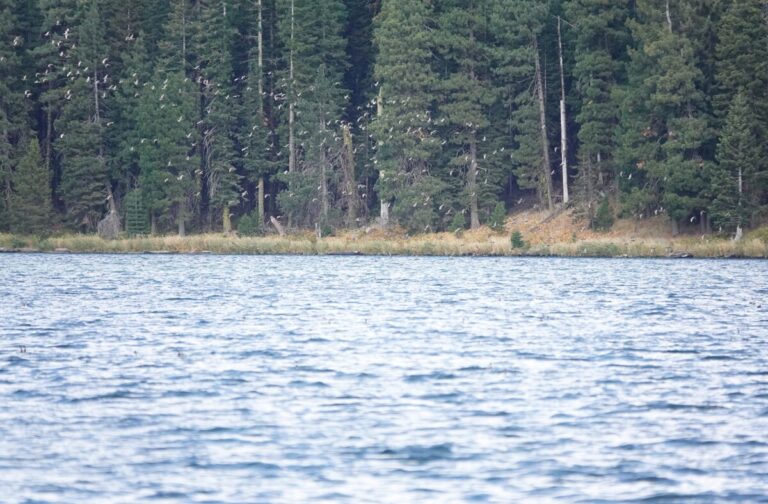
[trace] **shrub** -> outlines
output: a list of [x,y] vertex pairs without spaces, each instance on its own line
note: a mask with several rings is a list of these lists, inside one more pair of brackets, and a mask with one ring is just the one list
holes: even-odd
[[599,231],[606,231],[610,229],[614,222],[614,218],[613,213],[607,198],[604,198],[598,208],[592,223],[592,228]]
[[506,216],[506,210],[505,206],[503,202],[497,202],[492,212],[489,217],[488,225],[492,229],[497,232],[502,232],[504,228]]
[[263,230],[261,218],[257,210],[245,215],[244,215],[239,219],[238,226],[238,233],[242,236],[256,236],[262,234]]
[[751,232],[746,236],[749,238],[756,239],[768,244],[768,227],[764,227],[755,230]]
[[317,229],[319,232],[319,237],[329,237],[334,236],[335,230],[326,219],[322,219],[317,225]]
[[146,207],[142,193],[139,189],[134,189],[127,194],[124,200],[125,218],[125,231],[128,236],[145,235],[149,234],[150,228],[149,213]]
[[15,249],[19,249],[27,247],[28,245],[27,241],[22,239],[22,238],[15,236],[13,236],[11,240],[11,248]]
[[466,223],[465,215],[459,212],[454,215],[454,216],[450,223],[449,228],[450,232],[459,233],[465,229]]
[[510,239],[512,248],[517,249],[525,248],[526,244],[524,240],[520,231],[516,230],[512,232]]

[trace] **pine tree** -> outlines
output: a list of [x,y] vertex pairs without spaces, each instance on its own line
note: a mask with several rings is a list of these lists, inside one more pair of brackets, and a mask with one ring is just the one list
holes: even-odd
[[531,0],[499,0],[496,5],[493,30],[500,43],[495,55],[497,79],[502,89],[505,106],[512,112],[508,118],[510,135],[514,143],[509,157],[518,186],[524,189],[535,189],[541,203],[553,208],[552,169],[550,155],[549,133],[547,123],[545,82],[540,42],[549,12],[549,5]]
[[340,218],[339,213],[333,211],[339,192],[338,187],[343,148],[341,123],[349,101],[348,91],[341,87],[347,67],[346,43],[343,37],[346,15],[344,3],[340,0],[309,1],[305,0],[290,0],[285,3],[283,23],[288,67],[285,84],[285,95],[289,108],[289,172],[282,178],[288,183],[288,190],[279,195],[280,206],[295,223],[306,225],[317,223],[322,227]]
[[759,139],[759,121],[755,121],[756,114],[752,108],[745,92],[739,92],[734,99],[724,123],[717,154],[718,165],[712,167],[711,190],[712,195],[711,214],[714,225],[725,230],[731,231],[751,224],[759,207],[762,184],[768,174],[768,167],[762,152],[762,145]]
[[42,15],[42,22],[38,32],[43,34],[41,41],[30,51],[36,65],[34,74],[27,77],[36,86],[35,92],[39,93],[37,104],[44,118],[40,126],[43,142],[41,148],[46,167],[53,172],[54,186],[57,190],[61,177],[61,169],[57,161],[55,144],[62,134],[57,132],[55,122],[59,118],[66,94],[65,88],[82,78],[91,69],[79,59],[75,59],[73,55],[77,40],[76,31],[85,9],[77,6],[76,0],[38,0],[38,5]]
[[331,125],[339,122],[342,111],[335,99],[336,89],[332,80],[326,73],[326,68],[323,64],[317,71],[316,79],[305,99],[301,102],[300,113],[297,123],[299,130],[300,149],[296,171],[285,175],[290,189],[279,195],[280,206],[292,217],[294,223],[306,225],[317,223],[322,227],[339,220],[340,215],[334,211],[334,203],[343,147],[338,129],[332,129]]
[[46,168],[41,157],[39,145],[36,138],[30,138],[28,143],[25,155],[20,161],[12,177],[12,184],[13,188],[10,217],[10,230],[15,233],[26,234],[44,234],[49,231],[54,220],[51,196],[51,174]]
[[202,140],[201,145],[201,153],[209,200],[216,212],[221,214],[223,231],[228,234],[232,230],[230,215],[231,209],[239,203],[241,177],[236,171],[236,161],[234,141],[234,126],[236,122],[236,101],[234,85],[233,48],[236,31],[229,18],[226,0],[212,0],[207,2],[199,2],[200,22],[196,25],[201,31],[196,38],[198,61],[201,77]]
[[[721,125],[729,114],[734,114],[731,105],[740,91],[743,95],[742,99],[746,100],[751,111],[752,125],[762,152],[759,158],[764,159],[768,158],[768,24],[765,3],[759,0],[739,0],[731,3],[720,22],[718,29],[718,41],[716,49],[716,85],[714,91],[713,104],[718,121]],[[764,201],[768,195],[768,180],[763,179],[750,184],[751,196]],[[727,141],[721,131],[721,147]]]
[[129,236],[142,235],[150,234],[150,229],[149,214],[147,210],[141,190],[135,189],[127,193],[124,200],[125,220],[125,228],[126,232]]
[[374,161],[380,174],[376,187],[382,209],[382,224],[387,225],[388,211],[391,205],[395,217],[404,225],[414,231],[424,231],[437,225],[439,202],[446,185],[430,173],[432,159],[442,142],[432,132],[434,127],[432,118],[437,78],[432,68],[434,42],[429,24],[432,14],[431,5],[420,0],[393,1],[384,0],[375,30],[375,40],[379,52],[374,74],[379,87],[378,105],[380,109],[372,125],[377,150]]
[[187,76],[191,76],[195,65],[196,57],[194,50],[196,46],[196,38],[202,30],[197,23],[196,12],[191,0],[172,0],[166,23],[163,28],[163,34],[158,43],[158,53],[157,62],[169,71],[183,71]]
[[588,209],[588,214],[593,217],[596,198],[600,193],[606,190],[608,182],[613,173],[613,162],[615,143],[615,128],[618,121],[617,109],[612,98],[612,90],[619,80],[622,72],[622,64],[628,39],[625,23],[628,12],[628,1],[624,0],[608,4],[599,0],[571,0],[566,3],[566,15],[573,28],[573,50],[575,58],[573,73],[578,100],[578,110],[576,118],[579,128],[578,136],[579,184],[583,195],[582,202]]
[[264,0],[256,0],[250,15],[254,21],[247,27],[247,37],[256,42],[248,52],[248,73],[244,83],[241,87],[242,104],[239,108],[239,134],[238,141],[242,155],[242,163],[246,182],[255,187],[258,228],[263,227],[266,210],[266,181],[274,173],[276,166],[269,158],[271,131],[265,101],[267,85],[266,54],[266,42],[265,31],[268,14]]
[[13,14],[10,0],[1,0],[0,5],[0,173],[0,230],[7,228],[9,219],[8,212],[10,208],[12,168],[15,162],[15,152],[19,132],[18,115],[22,109],[21,104],[24,98],[12,88],[12,81],[18,77],[20,63],[16,49],[23,44],[24,40],[14,32],[16,18]]
[[140,33],[133,37],[122,56],[123,63],[112,105],[111,120],[114,124],[107,129],[107,141],[109,145],[111,174],[119,189],[120,194],[126,195],[132,187],[136,187],[140,175],[138,146],[142,137],[142,133],[138,115],[141,96],[151,79],[152,73],[148,59],[144,35]]
[[111,193],[105,147],[103,115],[110,79],[99,10],[96,1],[91,1],[81,7],[84,11],[81,17],[82,22],[74,28],[77,45],[71,50],[72,65],[76,60],[82,68],[81,74],[64,89],[64,104],[56,127],[61,136],[57,143],[61,159],[61,177],[60,194],[66,208],[67,219],[74,227],[89,230],[95,229],[96,224],[101,218],[107,202],[114,206]]
[[638,18],[630,24],[639,49],[631,52],[633,63],[630,68],[638,73],[633,81],[638,87],[626,94],[624,98],[647,103],[642,109],[644,115],[631,122],[625,119],[623,124],[636,130],[622,132],[623,141],[634,144],[630,149],[625,142],[621,159],[627,163],[619,168],[620,174],[629,176],[638,166],[647,171],[646,177],[660,190],[661,205],[671,219],[675,228],[690,217],[694,219],[706,208],[707,148],[712,139],[705,94],[701,91],[703,76],[697,64],[692,43],[676,20],[680,17],[667,0],[645,0],[637,3]]
[[160,66],[142,94],[137,116],[141,129],[142,136],[137,147],[140,171],[139,184],[147,207],[151,216],[152,232],[156,232],[164,217],[174,217],[181,236],[186,235],[186,224],[192,213],[192,202],[198,186],[195,181],[195,172],[199,165],[196,148],[195,126],[197,91],[193,83],[178,70],[168,72]]
[[345,30],[345,35],[347,46],[346,50],[349,62],[344,81],[346,89],[350,90],[351,95],[346,120],[351,121],[358,119],[359,113],[373,97],[373,66],[376,56],[373,41],[373,6],[369,0],[345,0],[345,4],[348,15]]
[[445,77],[439,84],[443,94],[439,111],[446,124],[445,136],[450,150],[455,153],[450,165],[465,176],[462,194],[462,207],[469,211],[470,227],[475,230],[480,224],[480,209],[488,216],[496,203],[502,173],[496,155],[499,151],[494,141],[496,134],[490,121],[491,107],[498,104],[500,97],[492,77],[490,65],[493,48],[490,30],[488,23],[492,5],[491,0],[474,0],[469,3],[456,1],[445,1],[440,3],[441,7],[438,17],[438,46],[443,57],[443,64],[446,69]]

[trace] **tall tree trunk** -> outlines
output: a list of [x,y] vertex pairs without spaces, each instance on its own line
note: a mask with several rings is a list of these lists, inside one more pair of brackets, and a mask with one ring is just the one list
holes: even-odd
[[[264,99],[264,83],[263,60],[264,49],[263,44],[263,5],[262,0],[257,0],[258,18],[258,32],[257,36],[258,54],[258,95],[259,111],[258,115],[262,127],[266,124],[263,101]],[[258,207],[260,226],[264,227],[265,203],[265,197],[264,176],[260,175],[258,182]]]
[[114,195],[109,184],[107,184],[107,189],[108,197],[107,197],[109,209],[110,209],[110,213],[117,213],[117,205],[115,200]]
[[563,51],[561,29],[561,19],[558,15],[558,49],[561,89],[560,112],[561,147],[561,166],[562,178],[563,204],[567,205],[569,202],[568,163],[567,120],[564,67]]
[[320,155],[321,177],[321,220],[324,224],[327,223],[329,207],[328,182],[327,169],[328,162],[326,153],[324,148],[323,148]]
[[232,230],[231,220],[230,209],[226,204],[222,210],[222,222],[223,232],[226,234],[230,234]]
[[[389,226],[389,214],[390,202],[382,199],[380,201],[380,225],[385,228]],[[379,88],[378,96],[376,101],[377,107],[377,116],[382,116],[384,111],[383,97],[383,93],[382,88]]]
[[265,183],[264,176],[260,176],[258,180],[258,204],[259,220],[260,226],[264,226],[265,204]]
[[[53,124],[52,111],[52,104],[49,102],[46,108],[46,129],[45,152],[45,163],[48,173],[51,173],[53,169],[52,164],[52,128]],[[49,83],[48,87],[50,92],[51,83]]]
[[540,58],[538,41],[534,36],[533,41],[533,46],[535,54],[535,68],[536,88],[538,101],[541,143],[542,143],[542,178],[549,211],[553,210],[551,166],[547,133],[546,104],[544,90],[544,82]]
[[477,144],[476,133],[472,132],[469,145],[470,155],[470,162],[467,177],[467,190],[469,194],[470,224],[471,229],[476,229],[480,227],[478,206],[477,181],[478,170],[477,153]]
[[289,172],[294,173],[296,166],[295,137],[294,124],[295,120],[294,101],[294,59],[295,15],[295,1],[291,0],[291,16],[290,41],[291,45],[289,57],[289,143]]
[[182,7],[182,51],[181,55],[182,61],[182,69],[185,70],[187,69],[186,62],[187,45],[186,34],[186,6],[185,4],[187,0],[180,0],[181,4],[185,6]]
[[[295,27],[295,1],[291,0],[291,15],[290,42],[291,46],[289,56],[289,90],[288,94],[289,104],[289,122],[288,126],[289,132],[289,173],[293,173],[296,168],[295,128],[294,93],[294,49]],[[290,214],[288,215],[288,226],[291,227],[292,221]]]
[[344,189],[346,193],[347,211],[347,225],[351,227],[354,226],[357,218],[357,199],[355,169],[354,148],[350,125],[345,123],[342,127],[343,141],[344,146],[343,159]]
[[385,228],[389,226],[389,214],[390,202],[381,200],[380,203],[380,225]]
[[[97,125],[99,133],[98,157],[100,163],[104,163],[104,147],[102,125],[100,113],[99,88],[99,75],[97,67],[97,62],[94,61],[93,77],[94,113],[94,121]],[[106,183],[110,213],[116,213],[116,203],[114,199],[109,180],[107,180]]]
[[[2,202],[0,204],[4,203],[6,210],[10,210],[12,203],[11,171],[10,166],[6,165],[4,169],[4,173],[0,173],[0,178],[4,183],[2,198]],[[2,133],[5,138],[8,137],[8,131]]]

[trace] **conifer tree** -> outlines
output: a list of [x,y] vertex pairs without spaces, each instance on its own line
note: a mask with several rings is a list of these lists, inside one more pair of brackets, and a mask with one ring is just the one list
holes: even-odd
[[374,73],[379,88],[378,105],[380,109],[372,125],[377,150],[374,161],[380,174],[376,187],[382,209],[382,224],[386,226],[389,206],[400,223],[415,231],[423,231],[437,225],[439,202],[446,185],[430,173],[432,159],[442,142],[434,134],[432,116],[437,78],[432,68],[434,43],[430,27],[432,12],[430,4],[419,0],[384,0],[375,30],[375,38],[379,52]]
[[200,180],[202,173],[200,163],[197,122],[199,115],[199,88],[187,74],[193,67],[190,62],[195,56],[192,43],[194,36],[193,12],[188,0],[174,1],[165,31],[165,35],[159,43],[159,56],[151,81],[142,84],[136,122],[139,126],[141,134],[136,147],[140,172],[138,187],[142,190],[143,201],[150,214],[151,232],[155,233],[171,221],[175,221],[180,236],[186,235],[187,224],[194,215],[195,200],[199,201],[202,190]]
[[333,212],[334,202],[338,196],[339,173],[343,149],[341,123],[350,98],[342,84],[347,67],[346,43],[343,37],[346,15],[344,3],[340,0],[323,0],[319,1],[291,0],[286,6],[283,25],[289,68],[285,90],[293,121],[289,125],[289,157],[289,172],[284,178],[288,184],[288,190],[279,195],[280,204],[294,222],[310,225],[317,222],[321,227],[339,219],[339,212]]
[[620,174],[632,173],[633,167],[642,167],[661,193],[661,206],[672,220],[674,229],[678,229],[678,224],[690,218],[695,220],[706,207],[705,193],[707,188],[706,177],[707,169],[706,148],[712,137],[707,110],[706,97],[700,87],[704,79],[696,60],[693,45],[681,27],[678,14],[668,0],[645,0],[637,2],[638,17],[629,24],[639,47],[632,52],[633,64],[631,68],[638,72],[633,82],[639,87],[627,95],[648,103],[642,110],[644,114],[639,120],[631,122],[624,120],[625,124],[641,130],[622,134],[624,140],[634,142],[634,146],[628,151],[625,144],[623,158],[629,164],[619,167]]
[[12,185],[13,189],[10,216],[10,230],[15,233],[26,234],[42,234],[50,230],[54,220],[51,196],[51,174],[46,168],[41,157],[39,145],[37,139],[33,137],[28,140],[25,154],[19,162],[12,177]]
[[197,46],[198,64],[202,78],[201,83],[202,132],[201,153],[203,160],[203,171],[207,178],[206,183],[208,197],[216,212],[221,215],[223,229],[226,234],[232,230],[230,215],[231,209],[239,203],[241,177],[236,171],[236,161],[234,141],[234,127],[236,123],[236,95],[234,86],[233,47],[236,32],[229,17],[232,11],[227,9],[227,2],[223,0],[212,0],[205,2],[199,2],[200,18],[197,28],[201,30],[196,39]]
[[103,215],[106,203],[113,205],[105,148],[103,113],[110,83],[109,66],[101,25],[101,18],[97,3],[93,0],[80,7],[84,11],[81,16],[82,22],[72,29],[75,33],[77,44],[72,50],[70,64],[82,67],[81,74],[69,82],[63,93],[64,102],[60,117],[56,124],[59,133],[58,150],[61,156],[61,178],[60,195],[66,207],[67,221],[76,228],[92,230]]
[[488,215],[495,206],[501,174],[495,154],[499,152],[493,140],[496,133],[491,127],[490,108],[499,101],[499,95],[492,78],[490,64],[493,49],[489,23],[492,5],[491,0],[474,0],[468,3],[448,0],[440,3],[437,44],[444,59],[444,65],[447,69],[444,79],[439,83],[443,94],[439,109],[447,127],[446,136],[449,148],[455,153],[450,164],[465,176],[462,194],[463,209],[469,210],[470,227],[475,230],[480,224],[480,208]]
[[168,72],[161,68],[155,72],[155,77],[142,94],[137,120],[142,126],[142,136],[137,147],[140,171],[139,184],[152,219],[152,232],[157,232],[159,218],[173,216],[181,236],[186,235],[186,225],[191,216],[193,199],[198,186],[195,182],[195,172],[199,165],[196,148],[194,119],[196,115],[197,93],[194,84],[178,70]]
[[136,187],[140,175],[138,146],[142,137],[142,125],[139,121],[139,107],[142,94],[150,82],[152,74],[146,48],[146,40],[140,31],[125,49],[121,74],[117,77],[118,85],[114,95],[111,113],[113,125],[107,129],[107,140],[110,146],[111,175],[116,181],[121,194],[127,194],[132,187]]
[[716,114],[721,121],[725,118],[737,93],[741,91],[754,112],[755,126],[758,132],[760,141],[766,146],[765,154],[768,155],[768,22],[760,22],[761,17],[765,15],[765,4],[759,0],[739,0],[731,3],[721,21],[718,30],[719,39],[716,50],[716,86],[713,101]]
[[275,165],[269,158],[271,131],[265,103],[267,84],[265,27],[267,22],[267,12],[264,0],[257,0],[249,13],[253,20],[248,27],[247,37],[255,42],[248,52],[248,73],[241,91],[242,99],[239,109],[239,122],[240,126],[238,141],[242,154],[242,163],[246,181],[255,187],[259,229],[264,225],[266,190],[266,179],[274,173]]
[[60,168],[56,162],[55,143],[61,136],[56,131],[55,121],[59,118],[66,94],[65,88],[81,78],[85,79],[86,69],[92,70],[79,59],[75,59],[72,53],[77,41],[76,31],[85,9],[77,6],[76,0],[38,0],[38,5],[42,15],[42,23],[39,29],[43,39],[30,51],[37,66],[33,75],[28,75],[28,79],[34,84],[39,95],[37,102],[44,117],[40,130],[43,138],[42,151],[46,167],[54,174],[54,184],[58,185],[61,178]]
[[499,39],[499,47],[496,52],[497,79],[503,89],[502,94],[506,106],[511,112],[509,119],[509,129],[514,145],[509,157],[518,186],[524,189],[535,189],[541,203],[553,208],[552,171],[547,123],[545,82],[540,41],[549,12],[549,5],[531,0],[497,0],[493,31]]
[[149,215],[144,200],[141,189],[134,189],[127,193],[124,200],[125,220],[125,229],[127,234],[131,236],[149,234],[150,230],[149,219]]
[[566,3],[566,15],[572,26],[574,59],[573,75],[578,99],[578,112],[575,119],[579,126],[578,139],[579,181],[582,194],[582,203],[587,207],[589,216],[594,216],[595,203],[600,192],[604,191],[612,174],[615,139],[615,127],[618,121],[617,109],[612,98],[612,90],[619,80],[628,37],[625,23],[628,12],[628,2],[624,0],[607,4],[598,0],[571,0]]
[[20,63],[19,52],[25,44],[24,38],[16,32],[16,18],[12,9],[12,2],[8,0],[1,0],[0,5],[0,229],[4,229],[8,225],[11,193],[11,180],[13,168],[17,157],[17,146],[21,135],[24,131],[25,98],[17,83],[20,72]]
[[768,176],[768,167],[759,138],[759,122],[754,119],[756,115],[750,105],[746,92],[739,92],[734,99],[724,124],[717,153],[718,165],[712,167],[711,186],[710,190],[713,197],[711,205],[711,213],[714,225],[723,229],[730,231],[750,225],[760,204],[760,197],[765,181]]

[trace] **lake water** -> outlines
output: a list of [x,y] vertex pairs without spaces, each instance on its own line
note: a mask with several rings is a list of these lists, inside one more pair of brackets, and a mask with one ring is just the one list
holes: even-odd
[[0,502],[456,502],[768,502],[768,261],[719,261],[332,257],[0,255]]

